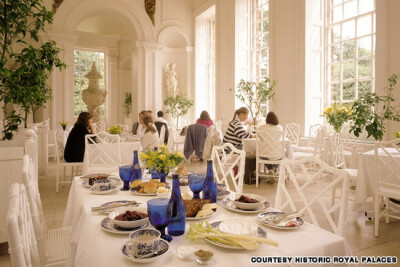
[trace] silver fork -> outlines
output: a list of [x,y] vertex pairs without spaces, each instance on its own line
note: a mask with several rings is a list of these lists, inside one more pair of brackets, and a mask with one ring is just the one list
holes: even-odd
[[295,211],[291,212],[282,214],[277,214],[276,217],[271,220],[274,224],[278,224],[282,221],[288,219],[290,219],[304,216],[304,214],[297,211]]

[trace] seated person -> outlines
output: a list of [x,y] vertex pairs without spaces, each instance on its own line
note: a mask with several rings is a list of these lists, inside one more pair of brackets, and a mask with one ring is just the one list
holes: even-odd
[[235,111],[233,119],[229,124],[228,128],[225,134],[223,139],[223,143],[230,143],[234,146],[239,149],[242,149],[242,139],[254,137],[256,136],[248,132],[246,132],[242,124],[242,122],[246,120],[247,119],[249,114],[249,110],[245,107],[241,107]]
[[149,115],[148,112],[149,111],[143,110],[139,113],[139,121],[134,123],[132,129],[132,131],[133,135],[137,135],[140,138],[144,135],[145,129],[143,125],[143,119],[144,117]]
[[95,132],[94,127],[92,123],[92,115],[87,112],[81,112],[78,117],[77,121],[69,134],[66,144],[64,152],[64,157],[65,161],[70,162],[83,162],[85,149],[85,135],[90,134],[94,134]]
[[164,112],[162,111],[158,111],[157,114],[157,120],[156,118],[155,122],[161,122],[166,124],[168,129],[169,126],[168,121],[164,119]]
[[141,137],[140,141],[142,146],[142,150],[144,151],[148,150],[152,150],[160,145],[160,141],[157,130],[153,124],[153,119],[151,116],[147,116],[143,118],[143,123],[145,131],[144,135]]
[[211,126],[212,124],[213,126],[213,121],[212,121],[208,112],[204,110],[201,114],[199,119],[197,119],[196,123],[198,124],[202,124],[206,126],[207,126],[207,128]]

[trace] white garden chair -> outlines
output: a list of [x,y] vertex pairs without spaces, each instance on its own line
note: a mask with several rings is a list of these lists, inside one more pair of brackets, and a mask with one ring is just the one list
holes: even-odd
[[[280,164],[281,160],[285,157],[285,146],[284,141],[283,132],[272,128],[268,128],[264,130],[260,130],[257,132],[256,153],[256,187],[258,188],[259,181],[259,177],[262,176],[272,177],[273,178],[278,177],[278,175],[274,173],[275,174],[261,173],[260,171],[260,165],[264,166],[264,164],[276,165]],[[261,168],[262,169],[266,168]]]
[[229,191],[241,194],[243,189],[243,184],[245,165],[245,159],[246,155],[243,150],[236,149],[231,143],[226,143],[220,146],[215,146],[212,148],[211,159],[213,162],[213,172],[217,183],[222,183],[226,185],[228,191]]
[[85,135],[85,145],[84,168],[84,173],[107,172],[118,172],[118,169],[121,164],[121,159],[120,136],[116,135],[109,134],[105,132],[101,132],[95,135]]
[[[374,231],[376,238],[379,234],[379,220],[381,216],[385,217],[387,223],[389,223],[389,218],[400,219],[400,214],[391,213],[391,208],[394,204],[389,201],[389,198],[400,199],[400,138],[398,138],[388,142],[376,142],[375,147],[376,170],[377,170],[375,182],[374,206],[375,220],[375,231]],[[380,211],[381,203],[381,199],[384,199],[385,207],[383,211]]]
[[[306,220],[310,220],[310,222],[319,227],[323,226],[330,229],[335,233],[343,236],[345,232],[347,217],[348,193],[348,175],[345,171],[329,166],[320,159],[315,157],[311,157],[298,160],[292,160],[284,159],[281,163],[275,203],[275,208],[284,211],[297,211],[306,215]],[[328,174],[329,180],[323,186],[315,182],[323,174]],[[335,196],[333,203],[331,193],[335,187],[340,187],[340,191],[338,197]],[[318,165],[318,171],[311,173],[307,170],[307,165]],[[293,169],[302,171],[294,173]],[[316,192],[311,194],[310,192]]]
[[314,124],[309,127],[309,133],[307,141],[307,146],[303,147],[301,146],[297,146],[293,148],[295,153],[296,152],[298,151],[300,152],[304,152],[309,153],[314,151],[315,145],[317,141],[317,137],[318,131],[323,127],[319,124]]
[[[82,169],[83,163],[81,162],[66,162],[64,158],[64,133],[65,132],[56,130],[54,133],[55,147],[57,167],[56,186],[56,192],[58,192],[59,186],[59,184],[63,184],[70,183],[72,182],[72,178],[74,175],[74,170],[76,167],[76,174],[78,173],[79,169]],[[71,180],[66,180],[66,171],[68,167],[72,167],[71,176]],[[60,169],[61,167],[63,171],[63,175],[64,179],[60,182]]]
[[298,144],[300,136],[300,124],[297,124],[293,122],[285,125],[285,132],[284,137],[287,139],[289,139],[293,147],[298,146]]
[[72,241],[73,231],[73,226],[49,230],[47,230],[38,187],[38,178],[35,173],[32,161],[28,155],[25,155],[23,159],[23,164],[22,173],[24,186],[25,186],[29,204],[31,218],[33,223],[35,235],[38,246],[39,255],[42,263],[53,264],[65,262],[70,252],[70,242]]

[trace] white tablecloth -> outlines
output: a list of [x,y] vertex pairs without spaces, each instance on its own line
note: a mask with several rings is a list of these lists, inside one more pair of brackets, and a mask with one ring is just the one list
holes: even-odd
[[[360,204],[368,198],[374,196],[375,190],[375,180],[377,177],[377,163],[375,159],[374,150],[370,150],[362,154],[361,155],[358,166],[359,166],[357,179],[356,182],[356,203]],[[390,153],[397,153],[397,150],[393,148],[389,148],[386,150]],[[400,155],[396,154],[395,157],[400,157]],[[381,154],[384,155],[386,154]]]
[[[102,267],[117,266],[131,266],[136,264],[124,258],[121,252],[122,245],[128,241],[128,236],[109,233],[101,230],[100,221],[106,217],[90,211],[90,206],[97,206],[113,200],[135,200],[142,203],[141,206],[146,207],[146,202],[151,197],[135,196],[125,191],[117,191],[108,195],[94,195],[82,186],[79,178],[75,176],[70,192],[64,220],[64,226],[75,225],[75,232],[72,244],[72,253],[67,265],[79,267],[90,266]],[[242,250],[231,250],[218,247],[201,240],[192,243],[183,236],[175,237],[171,243],[169,253],[160,259],[145,266],[199,266],[195,261],[181,261],[176,255],[176,247],[186,244],[192,244],[197,249],[204,249],[213,251],[215,255],[210,266],[251,266],[250,257],[255,256],[339,256],[351,255],[346,240],[342,237],[306,223],[303,227],[297,230],[285,231],[274,230],[264,226],[260,225],[267,233],[267,237],[279,241],[279,248],[261,245],[259,249],[250,251]],[[245,215],[228,211],[220,206],[215,215],[208,220],[211,222],[239,218],[246,218],[256,221],[256,215]]]
[[[247,139],[243,139],[242,142],[243,145],[242,149],[246,152],[246,156],[249,157],[255,157],[256,155],[256,147],[257,139],[255,138],[249,138]],[[289,139],[285,139],[285,154],[286,158],[291,159],[293,159],[293,149],[292,144],[291,144]]]

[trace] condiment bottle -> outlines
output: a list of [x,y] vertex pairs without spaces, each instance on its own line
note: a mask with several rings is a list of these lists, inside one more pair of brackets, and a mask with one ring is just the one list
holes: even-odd
[[216,183],[214,179],[212,164],[212,160],[207,160],[207,171],[206,178],[204,182],[203,191],[203,198],[206,199],[210,199],[212,204],[217,202],[217,187]]
[[167,228],[170,235],[175,236],[183,235],[185,231],[186,219],[186,211],[182,198],[180,190],[179,180],[179,176],[178,174],[174,174],[172,175],[173,183],[171,197],[169,201],[169,203],[173,203],[173,205],[172,210],[173,208],[171,220]]
[[141,181],[142,177],[142,170],[141,170],[138,158],[138,152],[136,149],[133,153],[133,163],[131,169],[132,167],[133,171],[132,181],[140,179]]

